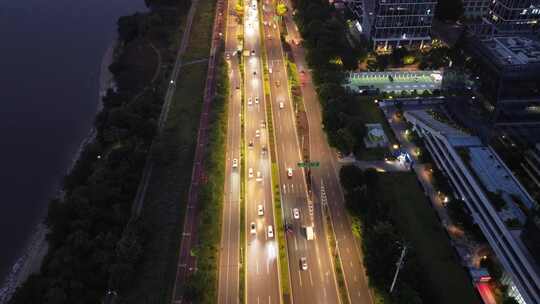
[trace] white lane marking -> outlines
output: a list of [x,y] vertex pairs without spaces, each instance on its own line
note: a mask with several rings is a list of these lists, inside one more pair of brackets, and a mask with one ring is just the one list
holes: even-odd
[[302,280],[300,270],[297,270],[299,278],[299,284],[301,288],[302,286]]
[[271,273],[270,272],[270,261],[268,258],[267,263],[267,274]]
[[354,277],[354,281],[357,282],[357,279],[358,281],[356,274]]
[[312,273],[310,268],[309,273],[309,275],[311,286],[315,285],[313,283]]
[[257,259],[256,262],[256,274],[259,274],[259,264]]
[[268,301],[269,299],[269,304],[271,304],[271,296],[269,294]]
[[257,303],[259,304],[260,302],[260,298],[258,296],[257,298]]
[[295,250],[296,252],[298,249],[297,238],[294,238]]

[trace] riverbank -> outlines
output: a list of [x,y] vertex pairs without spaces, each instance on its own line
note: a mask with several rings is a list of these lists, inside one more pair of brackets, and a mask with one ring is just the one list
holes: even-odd
[[[5,277],[0,289],[0,304],[4,304],[8,302],[18,286],[20,286],[30,275],[39,271],[42,262],[48,250],[48,245],[46,237],[48,231],[42,219],[34,231],[29,238],[27,244],[24,248],[20,257],[16,260],[7,276]],[[101,63],[99,77],[99,90],[96,114],[102,109],[102,99],[105,95],[108,89],[114,87],[113,75],[108,68],[113,61],[114,49],[117,41],[113,41],[104,53]],[[93,126],[87,136],[83,139],[68,168],[66,174],[69,174],[75,165],[86,145],[94,140],[96,133]],[[62,197],[64,193],[59,188],[57,196]]]

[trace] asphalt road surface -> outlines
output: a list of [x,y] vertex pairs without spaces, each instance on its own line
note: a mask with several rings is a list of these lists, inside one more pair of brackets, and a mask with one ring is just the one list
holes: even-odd
[[219,270],[218,303],[223,304],[234,304],[239,303],[240,230],[240,201],[241,165],[240,160],[241,138],[241,94],[242,80],[239,64],[239,56],[234,55],[238,45],[237,32],[242,30],[234,13],[235,0],[228,0],[226,7],[225,54],[229,68],[229,80],[230,94],[228,98],[228,124],[226,153],[224,197],[220,250]]
[[[274,10],[269,2],[263,6],[264,14],[263,22],[265,46],[270,74],[270,86],[277,154],[283,215],[284,221],[291,228],[287,235],[287,245],[293,301],[295,303],[340,303],[334,269],[327,242],[325,226],[323,220],[321,206],[317,201],[311,202],[307,189],[306,180],[303,170],[296,165],[301,161],[301,141],[298,137],[296,131],[293,105],[289,93],[287,72],[280,40],[279,28],[276,24]],[[313,226],[315,233],[315,239],[307,240],[305,226]],[[300,262],[301,258],[307,258],[307,269],[302,269]],[[293,211],[298,208],[299,218],[295,218]],[[291,169],[293,176],[288,176]]]
[[[301,45],[291,44],[294,58],[299,71],[304,71],[302,82],[305,83],[301,86],[310,128],[310,156],[312,160],[320,162],[320,167],[311,170],[311,178],[313,193],[313,199],[315,203],[320,200],[321,187],[323,186],[327,197],[338,248],[341,259],[344,276],[350,303],[374,303],[367,284],[367,280],[361,259],[362,255],[360,247],[352,233],[350,223],[346,213],[343,195],[339,182],[338,173],[339,166],[335,155],[329,145],[322,127],[322,114],[320,104],[311,80],[311,76],[306,63],[304,51]],[[292,18],[291,14],[287,13],[285,20],[287,28],[288,36],[296,41],[302,41]],[[287,5],[291,7],[289,1]]]
[[[281,303],[278,260],[278,246],[275,234],[276,230],[274,218],[272,187],[271,161],[268,151],[264,152],[263,146],[268,150],[269,138],[267,129],[265,99],[263,87],[263,71],[261,57],[261,40],[259,26],[258,5],[256,1],[245,1],[244,28],[244,55],[250,54],[244,57],[244,88],[245,96],[244,105],[245,141],[246,147],[245,152],[246,192],[245,196],[246,240],[246,303]],[[256,225],[253,232],[251,227],[252,224]],[[273,235],[269,233],[270,226],[273,231]],[[263,211],[259,213],[261,206]]]

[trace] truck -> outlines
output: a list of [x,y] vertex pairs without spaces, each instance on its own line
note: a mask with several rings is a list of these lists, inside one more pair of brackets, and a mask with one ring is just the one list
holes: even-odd
[[307,240],[313,240],[315,235],[314,236],[314,231],[313,226],[305,226],[306,236]]

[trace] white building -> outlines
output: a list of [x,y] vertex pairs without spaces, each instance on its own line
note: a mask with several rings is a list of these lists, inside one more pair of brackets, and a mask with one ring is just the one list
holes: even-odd
[[[447,176],[452,184],[457,196],[465,201],[467,208],[485,236],[511,280],[509,291],[520,303],[538,303],[540,296],[540,270],[538,265],[534,260],[520,238],[521,231],[520,227],[525,221],[525,211],[537,205],[499,157],[490,147],[483,145],[479,139],[436,119],[426,111],[407,111],[404,115],[418,133],[424,140],[427,148],[437,165]],[[502,199],[504,207],[496,204],[496,198],[500,205]]]

